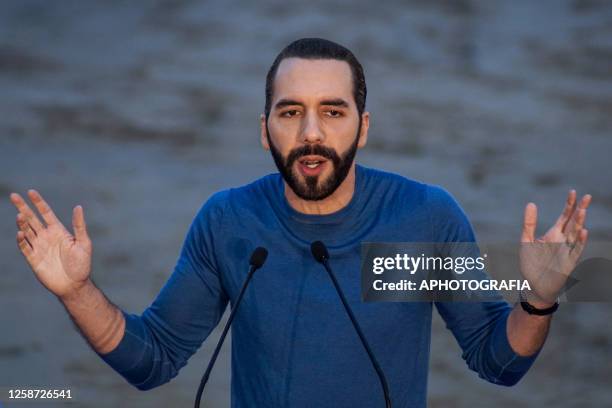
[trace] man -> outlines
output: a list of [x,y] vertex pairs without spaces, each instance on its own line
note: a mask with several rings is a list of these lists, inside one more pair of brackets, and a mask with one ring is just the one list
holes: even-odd
[[[364,303],[360,301],[360,242],[475,242],[475,237],[465,213],[444,189],[357,165],[354,161],[356,150],[366,145],[370,114],[365,111],[366,87],[362,67],[350,51],[335,43],[320,39],[301,39],[287,46],[275,60],[267,76],[265,113],[261,117],[261,143],[272,155],[280,174],[270,174],[250,184],[216,193],[207,201],[192,222],[173,273],[151,306],[140,316],[124,312],[111,303],[90,279],[92,245],[87,233],[82,207],[73,210],[74,236],[66,230],[40,195],[32,189],[27,193],[42,217],[42,222],[17,193],[10,198],[19,210],[17,243],[39,280],[61,301],[94,350],[133,385],[145,391],[171,380],[217,325],[229,301],[233,302],[247,273],[249,253],[258,245],[269,249],[268,261],[253,279],[234,321],[232,336],[232,407],[382,407],[381,385],[324,269],[311,258],[310,243],[322,239],[327,245],[336,275],[388,380],[394,407],[425,407],[433,304],[439,311],[461,347],[468,366],[489,382],[512,386],[525,374],[543,345],[551,317],[535,315],[502,300],[469,303],[393,302]],[[562,263],[571,272],[587,240],[587,231],[583,227],[590,198],[587,194],[578,204],[573,190],[557,223],[542,238],[535,239],[536,207],[531,203],[526,206],[522,242],[565,242]],[[559,287],[541,284],[536,290],[542,298],[530,301],[532,309],[549,310]],[[527,261],[521,270],[527,279],[542,273]]]

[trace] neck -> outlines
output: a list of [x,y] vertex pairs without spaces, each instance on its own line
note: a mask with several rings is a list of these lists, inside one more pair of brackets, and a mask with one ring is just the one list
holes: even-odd
[[305,214],[320,215],[324,215],[333,213],[345,207],[349,203],[353,196],[355,189],[355,162],[353,162],[345,180],[340,185],[331,195],[324,199],[315,201],[305,200],[296,195],[292,189],[284,181],[284,187],[285,197],[292,208],[297,211]]

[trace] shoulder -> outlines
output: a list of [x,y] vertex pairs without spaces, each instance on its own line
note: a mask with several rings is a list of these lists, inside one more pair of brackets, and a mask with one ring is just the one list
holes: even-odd
[[387,208],[396,202],[402,209],[415,208],[425,204],[428,184],[394,173],[378,169],[358,166],[359,173],[363,178],[363,191],[373,199],[379,199]]
[[460,210],[460,205],[456,199],[448,190],[441,186],[433,184],[426,184],[426,196],[427,204],[431,206],[432,210],[447,210],[455,208],[459,208]]
[[197,212],[192,222],[192,228],[200,229],[203,228],[214,228],[214,225],[222,220],[228,200],[229,189],[214,192],[208,199],[206,199]]
[[261,203],[269,197],[274,195],[280,175],[277,173],[272,173],[240,186],[229,188],[216,192],[209,197],[203,205],[200,211],[204,216],[211,215],[217,217],[221,217],[230,213],[243,211],[245,208],[252,209],[257,206],[254,204]]
[[382,182],[390,184],[395,184],[403,187],[407,187],[418,188],[426,184],[420,182],[401,175],[399,174],[375,168],[368,167],[361,165],[357,165],[358,172],[364,175],[366,180],[376,182]]
[[465,212],[455,197],[444,187],[434,184],[430,184],[405,177],[401,175],[380,170],[363,167],[362,171],[369,186],[367,189],[373,197],[380,197],[385,208],[404,214],[414,211],[427,217],[431,226],[434,241],[444,241],[455,240],[472,241],[474,238],[472,226]]
[[262,195],[268,194],[273,190],[274,190],[278,183],[281,175],[277,173],[271,173],[254,180],[246,184],[229,189],[227,199],[233,201],[251,200]]
[[407,177],[402,175],[374,168],[367,167],[360,165],[358,165],[359,174],[363,175],[365,182],[371,186],[381,186],[384,188],[396,188],[416,192],[423,192],[427,185],[424,183]]
[[432,225],[434,229],[434,235],[437,236],[439,241],[456,241],[471,242],[475,240],[475,236],[472,225],[465,211],[453,195],[443,187],[436,185],[428,185],[427,190],[427,206],[430,214]]

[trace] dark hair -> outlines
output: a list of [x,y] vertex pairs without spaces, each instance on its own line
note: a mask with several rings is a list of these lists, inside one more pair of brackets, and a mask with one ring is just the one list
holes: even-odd
[[279,65],[283,59],[294,57],[308,59],[333,59],[347,62],[351,68],[353,83],[353,94],[360,117],[365,109],[367,91],[365,79],[362,66],[352,52],[343,46],[331,41],[319,38],[302,38],[291,43],[282,50],[275,59],[266,76],[265,100],[265,114],[267,119],[269,115],[271,108],[274,81]]

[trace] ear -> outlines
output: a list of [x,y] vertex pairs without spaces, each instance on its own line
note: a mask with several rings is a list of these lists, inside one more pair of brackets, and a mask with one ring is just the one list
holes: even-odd
[[267,135],[266,126],[266,115],[261,113],[260,118],[260,142],[264,150],[270,150],[270,148]]
[[362,113],[362,123],[359,137],[358,148],[362,148],[366,145],[368,136],[369,122],[370,114],[366,111]]

